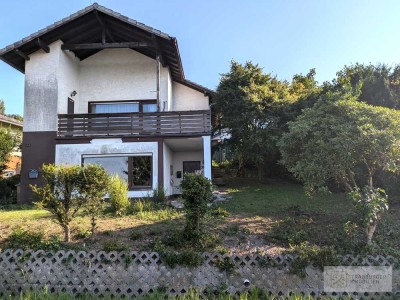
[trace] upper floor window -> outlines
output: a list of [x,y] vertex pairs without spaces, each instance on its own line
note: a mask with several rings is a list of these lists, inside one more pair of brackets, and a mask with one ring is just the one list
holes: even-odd
[[157,106],[156,101],[152,100],[141,100],[139,101],[129,101],[101,102],[89,102],[89,113],[121,113],[142,112],[157,112]]

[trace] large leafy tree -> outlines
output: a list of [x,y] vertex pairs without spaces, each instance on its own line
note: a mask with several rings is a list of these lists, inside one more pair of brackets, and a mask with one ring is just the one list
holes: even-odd
[[395,65],[394,67],[390,67],[384,64],[373,65],[355,64],[354,65],[346,66],[337,73],[337,78],[332,83],[332,88],[337,91],[342,89],[347,86],[354,88],[360,87],[360,93],[357,100],[373,105],[391,108],[400,109],[400,65]]
[[222,128],[230,134],[229,142],[233,148],[234,154],[239,163],[239,175],[243,170],[245,165],[249,163],[257,167],[260,180],[266,164],[271,165],[277,161],[279,154],[276,143],[285,128],[286,121],[294,119],[303,106],[295,106],[296,101],[301,97],[306,97],[311,89],[316,89],[315,71],[311,70],[307,75],[296,75],[291,83],[279,80],[270,74],[265,74],[259,66],[249,62],[242,64],[232,61],[230,71],[222,75],[213,104],[213,111],[216,115],[216,129]]
[[370,244],[378,221],[383,210],[387,208],[386,197],[382,190],[375,186],[376,175],[381,170],[398,174],[400,166],[400,112],[395,110],[381,107],[376,107],[357,101],[357,95],[328,92],[320,101],[311,108],[305,109],[301,115],[294,121],[289,123],[289,132],[285,133],[279,143],[282,156],[282,162],[295,177],[304,183],[308,191],[312,191],[328,189],[330,183],[335,182],[345,188],[350,194],[362,213],[367,240]]

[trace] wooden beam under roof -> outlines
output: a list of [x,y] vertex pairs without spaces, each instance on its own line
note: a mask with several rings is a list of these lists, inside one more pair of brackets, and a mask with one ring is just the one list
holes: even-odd
[[99,23],[101,27],[103,32],[103,36],[102,38],[105,43],[105,34],[114,44],[115,40],[115,39],[107,27],[104,21],[99,14],[97,10],[95,10],[94,13],[98,22]]
[[30,57],[18,49],[15,49],[15,53],[24,59],[25,61],[29,61],[30,59]]
[[161,65],[164,67],[166,67],[166,63],[165,62],[164,57],[159,44],[157,40],[155,35],[153,33],[152,37],[152,41],[153,39],[154,46],[156,50],[156,59],[160,61]]
[[51,52],[50,51],[50,50],[49,46],[45,43],[39,38],[37,38],[37,42],[36,40],[38,46],[44,51],[47,53]]
[[61,49],[64,50],[86,50],[90,49],[95,50],[99,49],[116,48],[143,48],[154,47],[153,45],[148,43],[142,42],[122,42],[120,43],[93,43],[71,44],[65,44],[61,45]]

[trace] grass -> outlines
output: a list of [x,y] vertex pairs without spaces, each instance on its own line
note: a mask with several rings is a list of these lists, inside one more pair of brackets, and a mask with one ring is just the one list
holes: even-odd
[[[233,199],[219,204],[214,213],[209,215],[205,223],[205,231],[215,236],[220,236],[219,241],[210,243],[215,251],[243,254],[256,251],[274,255],[291,249],[291,246],[307,241],[311,244],[321,246],[331,246],[348,251],[344,244],[347,237],[344,230],[344,224],[350,220],[355,220],[356,213],[350,201],[342,194],[334,194],[310,198],[305,195],[302,186],[288,183],[259,184],[249,180],[236,180],[228,181],[227,189]],[[124,244],[127,250],[145,251],[153,250],[157,240],[165,240],[184,228],[184,213],[172,208],[155,208],[137,207],[131,215],[116,217],[106,214],[98,220],[97,234],[90,239],[90,221],[88,217],[78,216],[72,223],[72,234],[73,242],[64,247],[98,250],[116,248]],[[49,212],[32,208],[11,206],[0,211],[0,248],[7,248],[7,239],[16,227],[36,231],[46,228],[46,236],[55,235],[62,237],[62,229],[52,221]],[[380,245],[398,251],[400,247],[400,202],[390,204],[390,209],[378,226],[375,239]],[[176,240],[166,247],[174,247],[185,242]]]
[[339,205],[345,210],[352,210],[351,204],[343,194],[338,194],[318,196],[311,198],[305,195],[303,187],[295,184],[282,184],[266,185],[250,183],[246,184],[240,183],[230,183],[231,187],[228,188],[228,191],[232,197],[233,195],[234,201],[221,205],[234,214],[244,214],[255,215],[264,217],[270,215],[284,212],[289,208],[296,206],[305,211],[329,213],[335,211]]
[[[196,290],[190,290],[187,294],[180,296],[168,296],[164,293],[159,293],[151,294],[140,297],[135,297],[135,299],[142,300],[157,300],[161,299],[166,300],[199,300],[203,299],[218,300],[281,300],[313,300],[318,298],[312,296],[300,295],[293,295],[285,297],[278,297],[267,295],[258,289],[254,289],[248,292],[244,292],[238,295],[233,296],[222,293],[222,292],[216,295],[209,295],[205,298],[201,296]],[[89,296],[74,297],[67,294],[53,294],[45,291],[43,292],[30,292],[22,293],[16,297],[11,296],[7,297],[0,297],[0,300],[70,300],[74,299],[89,300],[98,300],[125,299],[127,298],[109,297],[101,297],[101,298]],[[327,297],[320,297],[318,299],[334,299]]]

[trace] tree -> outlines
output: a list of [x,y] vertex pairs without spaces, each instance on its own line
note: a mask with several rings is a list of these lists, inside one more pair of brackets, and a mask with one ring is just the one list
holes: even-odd
[[41,170],[44,183],[43,187],[31,186],[38,199],[35,205],[40,208],[47,210],[51,213],[54,219],[64,230],[64,242],[70,242],[70,225],[79,210],[83,208],[92,218],[92,234],[96,227],[96,218],[101,211],[104,201],[104,197],[107,191],[109,181],[109,177],[104,168],[96,165],[79,166],[81,165],[66,166],[50,164],[44,164]]
[[85,203],[85,199],[80,192],[83,178],[82,167],[78,165],[70,166],[65,166],[49,164],[48,165],[44,164],[41,169],[42,176],[44,182],[43,187],[32,186],[32,189],[38,198],[38,202],[35,202],[35,205],[50,212],[56,223],[57,223],[64,229],[64,242],[70,242],[70,224],[80,208],[81,209]]
[[22,122],[23,121],[23,117],[21,115],[17,114],[8,114],[7,116],[15,119]]
[[13,136],[10,132],[3,129],[0,129],[0,174],[3,172],[9,159],[10,155],[12,151],[16,145],[17,141],[14,135]]
[[[351,93],[337,93],[327,92],[322,99],[311,108],[305,109],[301,115],[294,121],[289,123],[289,132],[283,134],[279,144],[282,155],[282,162],[297,179],[303,182],[309,192],[328,189],[330,183],[335,182],[346,189],[357,203],[370,213],[374,213],[375,217],[364,220],[364,224],[369,223],[366,233],[367,242],[371,243],[372,237],[381,214],[387,207],[386,198],[381,190],[377,190],[374,184],[377,172],[382,170],[398,174],[400,166],[400,112],[395,110],[381,107],[376,107],[356,101],[358,96]],[[378,205],[371,205],[372,200]]]
[[0,99],[0,114],[3,114],[4,116],[5,112],[5,104],[4,100]]
[[85,213],[91,217],[91,231],[93,237],[97,226],[97,219],[104,209],[106,192],[108,192],[110,184],[110,177],[105,168],[98,165],[89,165],[91,164],[81,167],[82,177],[79,187],[79,192],[85,203],[84,206]]
[[184,207],[186,214],[186,225],[184,231],[187,238],[196,240],[200,237],[201,231],[201,222],[207,212],[208,206],[212,198],[212,185],[209,179],[208,179],[202,175],[190,174],[185,174],[184,178],[181,183],[182,191],[182,197],[184,200]]
[[245,163],[251,163],[257,166],[260,180],[265,162],[277,152],[275,144],[277,135],[275,131],[279,131],[279,116],[275,113],[294,99],[290,93],[288,81],[280,81],[270,74],[264,74],[261,68],[248,61],[243,65],[232,60],[230,71],[222,76],[216,95],[213,101],[213,110],[217,117],[217,128],[221,128],[227,130],[230,135],[229,143],[231,144],[235,156],[239,162],[238,173],[242,175]]
[[359,87],[361,91],[357,100],[373,105],[382,106],[390,108],[400,109],[400,65],[395,65],[394,67],[390,67],[384,64],[373,65],[356,64],[354,65],[346,66],[337,73],[337,78],[332,83],[332,88],[337,91],[342,89],[346,86],[351,86],[353,89]]

